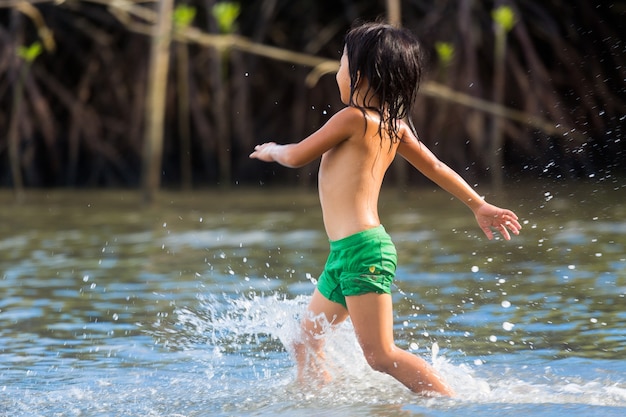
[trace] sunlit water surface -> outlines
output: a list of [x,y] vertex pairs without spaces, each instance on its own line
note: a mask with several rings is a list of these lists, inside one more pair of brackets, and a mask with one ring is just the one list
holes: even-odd
[[519,212],[525,230],[508,243],[501,239],[489,242],[481,235],[468,209],[439,190],[423,189],[406,192],[388,191],[382,198],[381,217],[398,248],[400,265],[393,293],[397,344],[429,359],[459,393],[455,399],[425,398],[413,394],[389,377],[370,370],[361,355],[349,322],[336,329],[327,342],[328,364],[336,379],[324,388],[295,385],[295,370],[289,347],[328,250],[315,193],[263,189],[162,194],[157,205],[147,208],[138,204],[139,196],[130,192],[28,192],[25,204],[15,205],[8,190],[0,194],[0,416],[396,416],[519,415],[621,416],[626,415],[626,192],[620,182],[574,185],[550,183],[511,187],[507,195],[491,198]]

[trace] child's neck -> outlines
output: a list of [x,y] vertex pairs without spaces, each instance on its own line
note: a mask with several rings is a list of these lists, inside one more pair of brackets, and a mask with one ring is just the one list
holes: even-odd
[[380,101],[378,97],[373,94],[371,90],[369,90],[370,86],[368,80],[363,78],[360,78],[355,89],[353,94],[352,101],[355,106],[363,108],[380,109]]
[[380,109],[380,100],[376,97],[373,96],[365,97],[365,93],[357,89],[354,93],[352,101],[353,105],[357,107],[373,109]]

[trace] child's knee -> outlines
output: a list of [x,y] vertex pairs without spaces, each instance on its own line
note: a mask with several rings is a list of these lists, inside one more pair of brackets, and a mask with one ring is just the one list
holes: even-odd
[[371,350],[364,347],[363,352],[366,360],[370,367],[374,370],[385,373],[389,373],[393,367],[397,366],[397,362],[393,359],[392,350]]
[[300,332],[302,338],[311,339],[318,339],[322,338],[324,334],[328,331],[331,325],[328,322],[324,317],[318,316],[320,317],[309,317],[303,318],[300,324]]

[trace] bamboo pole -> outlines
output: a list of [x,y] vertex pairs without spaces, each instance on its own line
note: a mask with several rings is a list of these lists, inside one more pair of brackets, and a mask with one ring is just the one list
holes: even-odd
[[174,0],[160,0],[156,23],[153,28],[153,33],[148,73],[148,81],[146,107],[142,178],[143,194],[144,202],[149,203],[153,202],[160,186],[162,161],[164,114],[168,72],[172,26],[172,13]]
[[390,24],[399,27],[401,24],[401,7],[400,0],[387,0],[386,4],[387,8],[387,19]]

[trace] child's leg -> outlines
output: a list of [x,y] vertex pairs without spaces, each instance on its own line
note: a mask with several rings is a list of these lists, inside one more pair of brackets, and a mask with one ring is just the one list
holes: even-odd
[[373,369],[389,374],[413,391],[420,393],[431,391],[450,396],[454,394],[451,388],[443,381],[435,370],[424,360],[395,346],[393,335],[393,316],[391,295],[385,294],[368,293],[363,295],[346,297],[349,314],[366,359]]
[[327,299],[316,289],[307,308],[307,313],[301,323],[301,338],[294,344],[295,356],[298,368],[298,381],[303,382],[310,377],[317,379],[325,380],[329,379],[327,374],[323,367],[323,344],[324,346],[323,334],[329,324],[335,325],[340,323],[345,320],[348,314],[347,310],[341,304],[333,302]]

